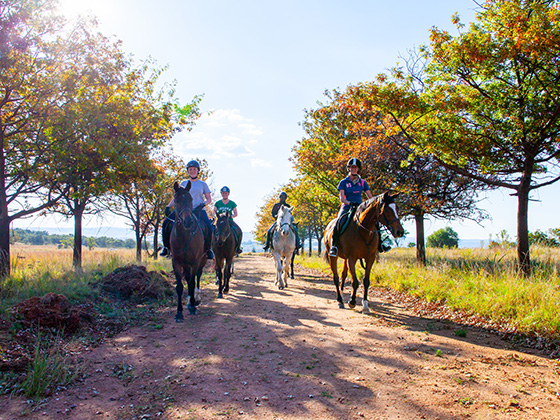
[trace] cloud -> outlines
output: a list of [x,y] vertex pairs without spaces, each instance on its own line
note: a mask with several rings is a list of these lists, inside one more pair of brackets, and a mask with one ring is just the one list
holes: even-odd
[[267,161],[263,159],[257,158],[252,158],[251,161],[251,167],[255,168],[259,168],[266,167],[264,168],[272,167],[272,163],[271,161]]
[[176,151],[187,156],[199,155],[215,159],[229,159],[255,156],[255,152],[248,146],[258,143],[264,133],[262,128],[255,124],[254,121],[241,115],[240,111],[236,109],[218,109],[204,115],[198,120],[192,131],[181,133],[175,136],[173,143]]

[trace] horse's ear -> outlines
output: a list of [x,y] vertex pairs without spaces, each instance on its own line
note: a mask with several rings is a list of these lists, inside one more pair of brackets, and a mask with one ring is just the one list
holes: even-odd
[[186,183],[188,184],[184,187],[186,191],[190,191],[192,184],[191,186],[191,182],[190,180]]
[[293,212],[294,206],[290,207],[288,209],[290,212],[291,214]]
[[176,180],[173,185],[174,190],[177,191],[179,187],[179,184]]

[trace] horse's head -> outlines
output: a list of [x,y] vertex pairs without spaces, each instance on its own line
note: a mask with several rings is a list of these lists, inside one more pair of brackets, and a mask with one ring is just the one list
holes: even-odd
[[277,219],[277,225],[281,231],[283,235],[288,235],[291,229],[291,225],[293,221],[292,210],[293,212],[293,207],[289,207],[282,204],[278,212]]
[[230,211],[223,211],[218,214],[215,223],[215,230],[214,234],[215,238],[217,244],[221,246],[225,243],[226,239],[230,236],[231,232],[231,228],[229,220],[230,218]]
[[381,201],[382,205],[380,213],[379,220],[382,224],[389,228],[393,236],[397,238],[404,236],[404,230],[400,222],[398,214],[398,207],[394,199],[400,194],[396,193],[392,194],[385,192],[382,196]]
[[178,182],[174,182],[174,202],[176,213],[177,220],[181,220],[185,217],[181,216],[184,212],[188,216],[191,211],[192,213],[192,198],[190,194],[191,182],[190,184],[190,180],[185,187],[181,187]]

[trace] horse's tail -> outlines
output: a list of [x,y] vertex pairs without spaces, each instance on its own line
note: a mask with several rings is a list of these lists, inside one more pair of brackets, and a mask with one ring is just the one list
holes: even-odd
[[323,257],[326,262],[327,262],[331,261],[329,260],[328,249],[325,249],[323,253]]

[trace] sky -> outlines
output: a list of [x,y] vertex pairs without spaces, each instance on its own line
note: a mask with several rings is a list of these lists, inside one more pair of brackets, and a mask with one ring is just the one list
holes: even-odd
[[[255,230],[257,212],[267,196],[279,189],[295,175],[290,159],[293,147],[305,134],[300,125],[304,118],[304,110],[317,108],[319,102],[326,102],[324,91],[373,80],[375,76],[395,66],[409,51],[429,42],[429,28],[435,26],[456,33],[450,18],[457,12],[464,23],[474,20],[477,6],[472,0],[297,0],[275,2],[264,0],[157,0],[59,0],[59,11],[66,16],[92,15],[97,17],[99,32],[122,41],[123,50],[131,55],[136,63],[151,57],[161,66],[168,66],[163,79],[176,82],[178,98],[184,103],[190,102],[195,95],[204,95],[200,107],[203,114],[191,131],[177,134],[172,140],[174,151],[186,161],[195,158],[206,159],[214,175],[211,186],[215,192],[214,201],[220,199],[219,189],[226,184],[231,190],[230,198],[237,203],[239,215],[236,220],[246,233]],[[515,238],[517,199],[509,195],[510,190],[499,190],[486,197],[480,206],[488,211],[493,219],[480,225],[472,222],[425,220],[426,237],[438,229],[450,226],[464,239],[488,239],[504,229]],[[556,210],[560,204],[560,183],[536,192],[529,208],[529,231],[560,227]],[[38,218],[17,222],[16,227],[72,226],[61,219]],[[108,218],[101,220],[95,217],[85,221],[84,226],[119,225],[124,228],[125,221]],[[414,237],[415,227],[411,220],[403,226]]]

